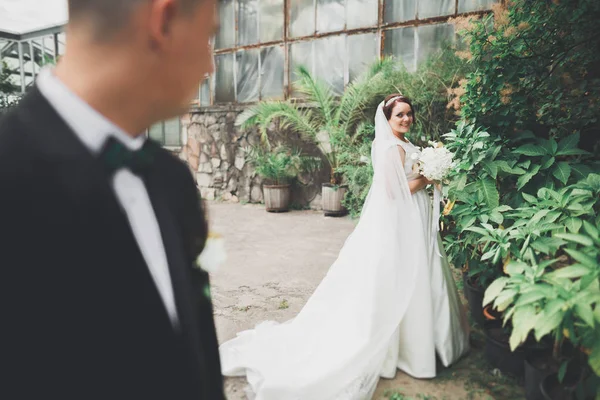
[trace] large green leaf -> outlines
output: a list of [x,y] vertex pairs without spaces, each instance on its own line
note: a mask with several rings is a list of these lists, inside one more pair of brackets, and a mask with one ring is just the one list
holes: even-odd
[[467,175],[465,174],[461,174],[460,178],[456,181],[456,189],[457,191],[461,191],[465,188],[467,181]]
[[506,289],[501,292],[496,298],[494,302],[494,307],[498,309],[500,312],[504,311],[507,307],[513,303],[515,297],[519,292],[515,289]]
[[[597,341],[594,346],[588,360],[590,366],[593,370],[596,375],[600,376],[600,342]],[[597,400],[599,395],[600,397],[600,393],[599,391],[596,398]]]
[[527,156],[543,156],[549,154],[546,148],[542,146],[532,144],[529,144],[521,146],[513,151],[513,153],[526,155]]
[[541,169],[544,170],[550,168],[555,162],[555,158],[550,156],[547,156],[542,160],[542,164]]
[[552,172],[555,177],[564,184],[566,184],[571,174],[571,168],[567,162],[560,162],[558,163],[557,163]]
[[495,185],[495,181],[489,178],[487,178],[479,181],[478,182],[479,201],[480,200],[490,208],[495,208],[499,206],[499,193]]
[[498,171],[498,165],[494,162],[487,161],[483,161],[482,164],[485,169],[488,173],[493,179],[496,179]]
[[590,256],[580,251],[572,249],[565,249],[565,250],[572,258],[586,266],[590,268],[597,268],[598,264],[596,260]]
[[518,300],[515,302],[515,306],[517,307],[533,303],[543,299],[547,297],[547,295],[544,291],[540,290],[535,290],[534,288],[534,291],[528,292],[523,294],[519,296]]
[[563,307],[565,304],[564,300],[556,299],[549,302],[536,322],[535,327],[535,336],[538,341],[545,336],[557,328],[562,322],[564,314]]
[[571,217],[565,220],[565,224],[568,230],[573,233],[578,233],[582,225],[582,221],[579,218]]
[[517,189],[519,190],[523,188],[539,171],[540,169],[540,165],[536,165],[534,166],[533,166],[531,170],[530,170],[520,177],[519,178],[517,182]]
[[547,274],[546,276],[551,279],[562,278],[578,278],[587,274],[590,273],[590,269],[586,267],[579,265],[572,265],[562,268],[558,269],[552,272]]
[[590,305],[584,304],[575,304],[575,311],[577,314],[589,327],[594,328],[595,324],[593,311]]
[[577,132],[576,133],[569,135],[564,138],[558,143],[558,147],[559,153],[564,150],[573,149],[577,148],[578,145],[580,140],[580,134],[581,133]]
[[593,241],[590,237],[585,235],[579,234],[562,233],[558,233],[554,235],[554,236],[573,242],[578,243],[584,246],[592,246],[594,242]]
[[535,327],[538,317],[534,306],[530,305],[519,307],[517,307],[512,318],[513,324],[513,330],[509,342],[511,351],[513,351],[522,343],[526,340],[530,331]]
[[487,288],[484,295],[483,306],[485,306],[495,299],[501,292],[509,281],[508,277],[501,277],[493,281],[491,285]]

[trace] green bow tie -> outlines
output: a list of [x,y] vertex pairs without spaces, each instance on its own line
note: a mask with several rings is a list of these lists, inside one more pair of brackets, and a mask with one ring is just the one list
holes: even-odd
[[141,149],[136,151],[132,151],[128,149],[120,142],[111,136],[107,140],[100,154],[100,157],[109,175],[113,175],[118,169],[126,168],[138,176],[143,176],[148,172],[152,165],[154,160],[154,149],[147,140]]

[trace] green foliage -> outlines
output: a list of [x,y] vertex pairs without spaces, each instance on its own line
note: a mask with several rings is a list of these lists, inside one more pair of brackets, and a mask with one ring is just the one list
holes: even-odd
[[558,141],[554,139],[540,139],[525,132],[516,137],[506,138],[494,136],[462,120],[457,124],[456,128],[444,136],[449,150],[455,153],[457,165],[449,177],[450,183],[445,190],[450,202],[444,216],[444,240],[450,260],[458,267],[468,266],[470,276],[476,276],[484,287],[494,279],[502,275],[502,265],[510,256],[524,253],[522,246],[557,247],[557,242],[546,238],[549,233],[557,230],[556,225],[576,230],[583,219],[598,211],[593,189],[584,191],[572,185],[598,167],[596,162],[590,159],[589,153],[578,148],[579,136],[575,134]]
[[[510,345],[513,350],[525,341],[532,331],[537,340],[550,334],[557,344],[567,340],[576,347],[581,347],[588,360],[589,366],[596,375],[600,375],[600,225],[583,221],[581,233],[556,233],[551,238],[560,242],[565,254],[561,263],[558,259],[546,259],[556,253],[552,250],[535,255],[533,250],[529,249],[526,259],[509,263],[506,270],[508,276],[497,278],[485,292],[484,305],[493,303],[494,307],[504,312],[504,322],[512,321],[513,328],[510,339]],[[554,354],[559,359],[561,354]]]
[[278,145],[272,149],[267,149],[261,146],[251,148],[247,150],[247,161],[255,167],[257,174],[271,183],[278,185],[288,183],[302,173],[314,171],[320,166],[320,159],[315,157],[303,156],[299,150],[292,150],[282,145]]
[[355,134],[355,129],[362,117],[363,110],[374,97],[373,87],[386,76],[385,72],[394,69],[394,63],[388,58],[375,63],[358,79],[347,87],[341,98],[336,98],[328,85],[312,76],[305,67],[299,67],[298,71],[299,79],[294,83],[296,90],[304,95],[306,103],[301,104],[290,101],[276,102],[262,102],[249,108],[238,117],[236,124],[245,129],[258,126],[263,142],[270,147],[267,131],[273,121],[277,119],[281,129],[289,128],[299,133],[308,140],[316,144],[327,159],[331,169],[331,183],[340,185],[342,177],[338,170],[341,165],[339,159],[340,148],[344,142],[353,142]]
[[[600,54],[597,49],[600,45],[600,2],[593,0],[565,1],[545,1],[513,0],[502,6],[497,4],[494,14],[472,24],[462,32],[469,47],[475,69],[468,77],[461,100],[462,114],[468,120],[489,128],[495,135],[511,137],[523,130],[531,131],[539,138],[566,138],[577,132],[581,133],[583,147],[590,151],[597,147],[600,128],[598,117],[600,110]],[[556,174],[564,180],[563,171],[559,169]]]

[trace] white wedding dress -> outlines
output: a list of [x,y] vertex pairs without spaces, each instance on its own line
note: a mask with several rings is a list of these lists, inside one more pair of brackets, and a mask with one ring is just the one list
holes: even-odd
[[[382,110],[382,102],[375,117],[376,135],[372,148],[374,178],[359,223],[344,245],[337,259],[305,306],[295,318],[282,324],[269,321],[259,324],[255,329],[242,332],[219,348],[224,376],[247,376],[251,396],[257,400],[371,400],[380,376],[392,378],[398,368],[415,377],[430,378],[436,376],[436,352],[444,366],[448,366],[468,351],[468,325],[437,230],[432,229],[432,204],[425,189],[411,195],[407,181],[419,176],[412,171],[413,160],[409,154],[419,151],[414,145],[400,141],[394,136]],[[404,166],[397,146],[402,146],[406,152]]]

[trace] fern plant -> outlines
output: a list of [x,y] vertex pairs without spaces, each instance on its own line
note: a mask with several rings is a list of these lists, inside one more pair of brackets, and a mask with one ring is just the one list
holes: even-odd
[[305,96],[306,102],[280,101],[261,102],[245,110],[236,120],[236,125],[246,129],[258,127],[263,142],[267,147],[271,147],[267,131],[273,120],[278,120],[282,129],[289,128],[299,133],[305,138],[315,144],[327,159],[330,169],[330,182],[335,185],[339,185],[342,178],[339,155],[341,147],[344,141],[352,141],[356,133],[356,127],[364,116],[363,112],[377,94],[373,90],[376,81],[383,79],[387,72],[395,68],[395,62],[390,59],[384,59],[375,63],[360,77],[349,85],[341,97],[337,98],[326,83],[313,77],[305,67],[299,67],[297,71],[299,78],[294,84],[296,90]]

